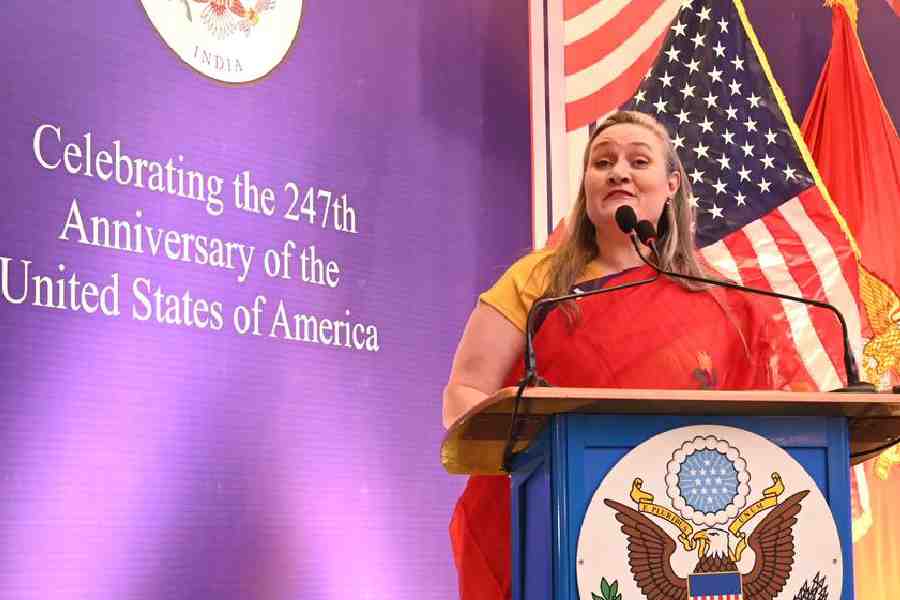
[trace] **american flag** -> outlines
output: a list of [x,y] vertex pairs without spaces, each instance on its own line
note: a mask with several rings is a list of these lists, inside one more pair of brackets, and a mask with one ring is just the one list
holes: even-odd
[[[805,145],[739,1],[683,0],[677,3],[667,0],[566,0],[565,5],[565,109],[567,145],[564,156],[548,161],[550,167],[565,162],[570,173],[566,194],[573,197],[581,176],[581,156],[589,133],[605,115],[618,107],[649,112],[668,127],[693,187],[698,239],[702,255],[724,276],[749,286],[828,301],[836,306],[847,319],[855,354],[861,356],[861,326],[857,301],[858,288],[856,255],[835,215]],[[833,314],[784,300],[785,321],[780,324],[799,351],[809,375],[822,390],[842,386],[842,351]],[[555,223],[562,215],[549,215],[548,223]],[[588,23],[599,26],[591,32],[585,29]],[[591,76],[599,82],[593,87],[587,83]],[[558,195],[559,186],[547,186]],[[577,21],[577,31],[568,25]]]

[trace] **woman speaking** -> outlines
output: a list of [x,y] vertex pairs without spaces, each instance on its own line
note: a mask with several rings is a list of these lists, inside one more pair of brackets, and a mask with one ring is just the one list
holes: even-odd
[[[645,258],[664,271],[703,277],[706,273],[694,243],[694,207],[689,181],[665,128],[652,117],[639,112],[618,112],[605,119],[591,135],[585,151],[582,181],[565,239],[553,249],[534,252],[517,261],[479,300],[468,321],[454,357],[449,380],[443,393],[443,420],[446,427],[505,385],[514,385],[521,377],[527,313],[537,299],[651,279],[654,273],[616,223],[617,208],[631,206],[638,218],[656,224],[658,256],[646,251]],[[777,300],[662,276],[651,283],[562,303],[539,318],[534,344],[540,374],[553,385],[577,387],[716,389],[815,389],[778,320],[785,318]],[[451,530],[462,600],[508,598],[510,593],[509,482],[506,477],[472,477],[454,513]]]

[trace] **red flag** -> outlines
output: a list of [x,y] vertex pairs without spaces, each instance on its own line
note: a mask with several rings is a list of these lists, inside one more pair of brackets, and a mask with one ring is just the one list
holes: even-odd
[[[900,303],[895,290],[900,289],[900,245],[896,240],[896,231],[900,221],[900,140],[882,101],[866,62],[854,25],[857,9],[854,0],[834,0],[832,46],[802,126],[804,136],[833,199],[857,239],[862,261],[873,273],[860,268],[860,293],[868,320],[868,334],[871,338],[864,349],[865,378],[874,383],[888,383],[889,371],[900,374]],[[886,464],[900,461],[896,447],[878,459],[857,467],[853,473],[854,561],[857,599],[872,600],[900,596],[900,586],[894,566],[900,556],[900,519],[895,506],[900,479],[896,474],[892,477]]]
[[832,47],[802,125],[803,134],[832,198],[845,218],[858,243],[862,262],[871,273],[862,274],[860,293],[866,305],[871,341],[864,351],[866,364],[876,360],[879,365],[867,369],[866,378],[874,383],[887,384],[888,370],[900,377],[900,312],[897,305],[897,292],[900,288],[900,241],[896,238],[900,222],[900,138],[885,108],[867,64],[851,17],[855,14],[855,3],[845,0],[849,6],[839,3],[834,6]]

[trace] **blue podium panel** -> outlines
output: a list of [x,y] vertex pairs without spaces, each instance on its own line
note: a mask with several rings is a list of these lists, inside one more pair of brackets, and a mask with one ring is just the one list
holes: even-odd
[[[555,416],[536,442],[514,462],[512,479],[513,551],[513,600],[545,599],[572,600],[579,598],[576,573],[578,536],[593,495],[609,472],[633,449],[656,435],[678,428],[699,425],[715,425],[733,427],[762,436],[781,448],[802,467],[819,488],[833,514],[841,547],[843,575],[842,600],[853,600],[849,472],[849,447],[846,419],[838,417],[692,417],[625,415],[567,415]],[[660,467],[664,469],[669,456],[659,455]]]
[[[523,600],[541,600],[553,597],[553,561],[548,559],[554,538],[552,527],[552,488],[550,478],[551,470],[549,446],[544,439],[531,447],[528,461],[519,465],[512,477],[512,544],[515,563],[513,569],[520,577],[514,577],[512,584],[513,597]],[[525,551],[530,548],[545,548],[549,553]]]

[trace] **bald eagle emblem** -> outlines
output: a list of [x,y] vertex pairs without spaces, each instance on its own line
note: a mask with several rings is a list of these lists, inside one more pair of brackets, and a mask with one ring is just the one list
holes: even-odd
[[[749,480],[745,462],[736,448],[712,436],[694,438],[676,451],[668,465],[666,480],[672,508],[654,503],[654,496],[643,488],[643,479],[634,477],[630,492],[633,507],[605,497],[604,504],[613,510],[627,541],[628,563],[636,584],[648,600],[689,600],[708,597],[731,598],[745,600],[773,600],[781,593],[790,577],[795,557],[793,528],[809,490],[799,491],[781,500],[786,487],[778,472],[771,473],[772,484],[762,491],[761,497],[748,504]],[[687,577],[678,576],[670,561],[680,546],[687,552],[696,552],[696,563]],[[747,547],[752,550],[756,560],[750,572],[740,572],[738,563]],[[676,540],[649,517],[662,519],[678,527],[680,534]],[[756,522],[749,536],[743,529]]]

